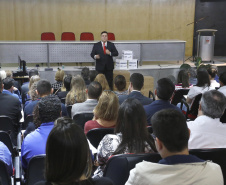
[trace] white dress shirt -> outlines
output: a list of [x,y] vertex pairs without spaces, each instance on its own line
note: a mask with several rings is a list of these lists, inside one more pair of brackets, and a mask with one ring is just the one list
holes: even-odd
[[226,86],[223,86],[219,88],[218,91],[222,93],[226,96]]

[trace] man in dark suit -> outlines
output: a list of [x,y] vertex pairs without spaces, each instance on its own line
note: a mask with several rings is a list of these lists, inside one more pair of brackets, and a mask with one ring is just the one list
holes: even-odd
[[98,73],[102,73],[105,75],[111,89],[113,88],[113,68],[114,70],[113,56],[118,56],[118,52],[114,44],[108,41],[108,33],[105,31],[104,30],[101,34],[101,41],[97,43],[94,44],[91,54],[91,57],[96,60],[96,71],[97,69]]
[[129,91],[129,95],[123,95],[119,96],[119,103],[122,104],[124,100],[128,99],[129,98],[134,98],[140,101],[142,105],[147,105],[152,103],[153,101],[153,100],[141,94],[141,92],[140,92],[144,84],[144,78],[142,74],[138,73],[133,73],[130,77],[130,82],[128,90]]

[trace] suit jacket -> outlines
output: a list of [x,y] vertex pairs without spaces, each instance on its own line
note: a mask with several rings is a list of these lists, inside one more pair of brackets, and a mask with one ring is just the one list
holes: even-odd
[[99,71],[103,71],[105,68],[106,65],[107,70],[112,70],[114,69],[113,56],[118,56],[118,52],[115,46],[112,42],[107,41],[107,44],[106,49],[108,49],[111,53],[111,55],[104,54],[102,43],[102,42],[95,43],[92,50],[91,55],[92,58],[95,59],[94,56],[96,55],[100,55],[100,59],[97,59],[96,62],[96,70]]
[[134,98],[140,101],[142,105],[147,105],[152,103],[153,101],[153,100],[141,94],[141,92],[137,91],[133,91],[128,95],[123,95],[119,96],[119,103],[122,104],[124,100],[125,100],[129,98]]

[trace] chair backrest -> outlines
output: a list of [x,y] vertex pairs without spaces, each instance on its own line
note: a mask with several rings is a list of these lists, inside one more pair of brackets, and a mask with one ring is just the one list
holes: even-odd
[[206,160],[210,160],[219,165],[220,165],[223,174],[224,180],[225,182],[226,180],[226,162],[225,158],[226,154],[226,148],[216,148],[212,149],[195,149],[189,150],[189,153],[198,157],[201,159]]
[[71,113],[72,105],[68,105],[67,107],[66,105],[67,112],[69,117],[71,118]]
[[13,148],[13,145],[10,137],[9,134],[4,131],[0,131],[0,141],[4,143],[7,147],[11,153],[12,155],[13,160],[15,156]]
[[184,98],[183,96],[188,94],[189,89],[180,89],[175,91],[173,96],[172,99],[171,104],[176,105],[180,102],[181,102],[181,99]]
[[152,98],[154,102],[155,100],[155,95],[154,94],[150,89],[149,94],[149,98],[153,97]]
[[195,98],[191,106],[191,108],[188,114],[189,114],[193,115],[197,117],[198,113],[199,105],[200,99],[201,101],[202,94],[198,94]]
[[110,178],[114,183],[115,184],[120,185],[124,185],[127,180],[128,180],[129,176],[130,170],[134,168],[136,164],[143,161],[143,160],[157,163],[161,158],[161,156],[159,154],[155,153],[148,153],[144,154],[131,154],[117,155],[110,158],[107,163],[104,171],[104,175],[102,176]]
[[220,120],[222,123],[226,123],[226,109],[220,119]]
[[55,41],[55,34],[51,32],[43,32],[41,35],[41,40],[44,41]]
[[23,124],[22,125],[22,130],[25,130],[27,127],[29,122],[33,122],[33,115],[28,115],[25,119]]
[[115,41],[115,37],[114,33],[108,32],[108,40],[111,41]]
[[94,128],[96,129],[92,129],[88,131],[87,136],[87,137],[92,145],[96,148],[97,148],[100,142],[106,134],[113,134],[114,132],[114,128]]
[[89,32],[82,32],[80,36],[80,41],[93,41],[94,40],[94,36],[93,33]]
[[80,113],[82,114],[77,114],[73,116],[73,119],[77,125],[78,124],[83,130],[84,128],[84,126],[86,122],[93,119],[94,115],[93,113]]
[[0,162],[0,184],[3,185],[11,185],[11,179],[9,174],[8,173],[6,165],[1,159]]
[[16,147],[17,143],[17,138],[14,126],[14,124],[10,117],[6,116],[2,115],[4,116],[0,116],[0,130],[3,131],[4,131],[9,134],[12,142]]
[[64,41],[75,41],[75,34],[72,32],[63,32],[61,36],[61,40]]
[[38,155],[31,158],[28,165],[27,174],[27,179],[26,184],[29,185],[33,185],[37,182],[40,181],[45,180],[44,175],[45,163],[45,159],[46,155],[44,154],[42,155]]

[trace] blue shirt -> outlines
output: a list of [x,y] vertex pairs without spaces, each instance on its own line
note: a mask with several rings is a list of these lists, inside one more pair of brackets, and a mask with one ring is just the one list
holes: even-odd
[[0,141],[0,160],[1,160],[6,164],[7,168],[7,170],[10,176],[13,174],[13,168],[12,161],[12,157],[10,152],[6,145]]
[[198,158],[198,157],[191,155],[172,155],[174,156],[170,156],[160,160],[159,163],[160,164],[172,165],[185,163],[189,163],[204,162],[204,160]]
[[176,106],[172,104],[169,103],[171,102],[164,100],[157,100],[153,102],[149,105],[144,106],[144,109],[146,113],[147,119],[148,126],[149,125],[151,125],[151,117],[157,112],[164,109],[173,109],[177,110],[181,112],[181,109]]
[[36,155],[45,154],[46,152],[45,153],[47,139],[50,132],[54,126],[54,122],[51,122],[47,123],[42,123],[40,127],[39,127],[34,131],[27,135],[22,144],[21,150],[22,164],[22,165],[25,170],[28,166],[29,161],[32,157]]
[[13,96],[19,99],[20,103],[22,103],[22,101],[20,97],[16,94],[10,92],[10,91],[3,89],[2,93],[8,94]]

